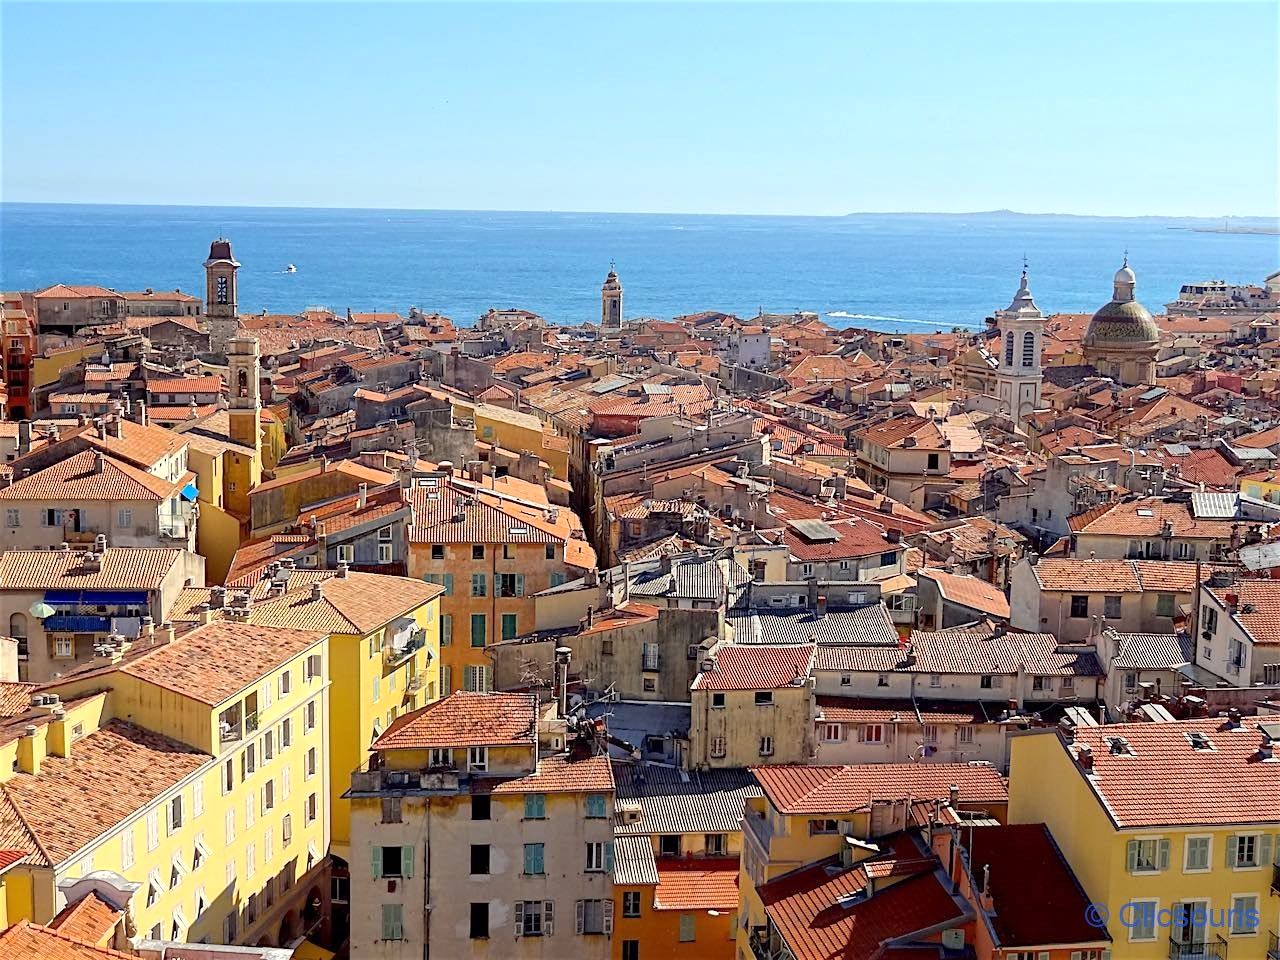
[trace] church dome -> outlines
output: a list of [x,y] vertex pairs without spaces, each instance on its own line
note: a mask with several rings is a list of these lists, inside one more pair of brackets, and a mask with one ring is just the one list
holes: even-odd
[[1160,332],[1149,312],[1134,296],[1136,276],[1126,261],[1115,274],[1113,299],[1095,312],[1088,325],[1083,340],[1085,346],[1116,348],[1149,348],[1158,343]]

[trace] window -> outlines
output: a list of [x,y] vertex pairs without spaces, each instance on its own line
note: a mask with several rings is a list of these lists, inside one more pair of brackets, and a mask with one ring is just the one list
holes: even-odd
[[235,813],[234,809],[227,809],[225,813],[225,828],[226,842],[229,846],[235,839]]
[[932,470],[939,469],[939,454],[935,453],[929,453],[927,459],[927,469]]
[[473,613],[471,616],[471,640],[470,645],[474,648],[483,648],[486,644],[487,622],[487,616],[484,614]]
[[1088,595],[1072,595],[1070,602],[1070,617],[1075,618],[1087,618],[1089,614],[1089,599]]
[[471,939],[487,939],[489,935],[489,904],[485,902],[470,903],[470,916],[469,935]]
[[60,658],[69,658],[74,657],[74,642],[73,638],[59,636],[54,639],[54,656]]
[[630,918],[637,918],[641,916],[641,894],[637,891],[629,891],[623,893],[623,916]]
[[540,876],[544,874],[544,855],[545,847],[543,843],[524,843],[523,848],[523,873],[528,876]]
[[958,728],[959,742],[963,744],[972,744],[974,741],[974,728],[971,726],[961,726]]
[[889,676],[886,674],[882,673],[877,675],[877,687],[887,687],[890,685]]
[[291,718],[285,718],[280,725],[279,738],[280,746],[282,750],[291,746],[292,740],[292,727]]
[[1204,607],[1204,622],[1205,630],[1211,634],[1216,633],[1217,625],[1217,610],[1212,607]]
[[639,940],[624,940],[622,943],[622,960],[640,960]]
[[401,797],[384,797],[381,801],[381,822],[385,824],[402,823]]
[[513,613],[503,613],[501,616],[501,636],[502,640],[512,640],[517,634],[517,615]]
[[1127,868],[1129,873],[1151,873],[1168,869],[1169,861],[1169,841],[1164,839],[1129,840],[1127,848]]
[[1174,594],[1157,594],[1156,615],[1162,617],[1166,617],[1173,618],[1176,614],[1176,599]]
[[562,572],[553,571],[549,577],[549,587],[556,587],[566,583],[566,575]]
[[1233,896],[1230,917],[1230,931],[1232,935],[1252,935],[1257,933],[1260,920],[1260,916],[1258,908],[1258,899],[1256,895]]
[[1252,868],[1271,863],[1271,834],[1244,834],[1229,837],[1227,843],[1227,865],[1234,868]]
[[170,800],[167,806],[166,819],[167,834],[171,835],[182,827],[183,823],[183,799],[181,795],[177,795]]
[[724,834],[707,834],[704,838],[704,848],[706,856],[721,857],[727,855],[727,836]]
[[472,544],[472,560],[483,560],[485,557],[485,546],[482,544]]
[[477,794],[471,796],[471,820],[476,821],[488,821],[491,817],[491,796],[487,794]]
[[1074,678],[1069,675],[1060,678],[1060,689],[1064,697],[1074,690]]
[[477,573],[471,575],[471,595],[474,597],[485,597],[487,594],[487,576],[483,573]]
[[1156,939],[1156,922],[1158,910],[1158,901],[1152,900],[1134,900],[1128,905],[1132,912],[1131,918],[1125,925],[1129,927],[1129,940],[1134,941],[1152,941]]
[[307,657],[305,671],[305,679],[309,680],[322,677],[322,658],[320,654],[314,654]]
[[390,543],[378,543],[378,562],[382,564],[388,564],[393,562],[394,558],[394,545]]
[[884,742],[884,725],[878,724],[864,724],[860,729],[859,741],[876,744]]
[[984,675],[980,677],[980,687],[983,689],[999,689],[1002,684],[1001,677],[996,675]]
[[473,772],[485,772],[487,769],[487,747],[478,746],[468,747],[468,769]]
[[681,856],[682,848],[682,836],[679,834],[671,834],[659,836],[659,855],[663,857],[677,857]]
[[274,755],[274,733],[269,730],[264,733],[262,744],[263,761],[265,763],[273,759]]
[[1122,601],[1122,596],[1108,595],[1104,597],[1104,616],[1109,619],[1120,619],[1122,615],[1121,611]]
[[385,878],[412,878],[413,846],[373,846],[372,851],[372,869],[374,879]]
[[525,819],[545,819],[546,815],[545,810],[545,794],[535,793],[530,793],[524,795],[524,815]]
[[495,576],[495,591],[497,596],[505,598],[523,597],[525,591],[524,576],[519,574],[502,573]]
[[20,527],[19,510],[14,508],[7,508],[5,514],[5,526],[9,528],[15,528]]
[[1011,368],[1014,364],[1015,339],[1013,332],[1006,333],[1005,343],[1004,365]]
[[453,766],[452,750],[448,748],[431,748],[429,759],[429,765],[433,768],[447,768]]
[[256,749],[254,743],[249,743],[241,756],[241,776],[242,780],[252,774],[256,771]]
[[720,709],[724,708],[726,703],[724,692],[713,692],[711,699],[711,707]]
[[444,560],[446,557],[444,544],[431,544],[431,553],[430,555],[432,560]]
[[133,524],[133,513],[131,509],[125,508],[118,509],[117,525],[119,528],[126,529],[132,528]]
[[924,725],[923,730],[923,741],[927,744],[937,744],[939,737],[939,727],[936,725]]
[[583,935],[612,934],[613,909],[613,900],[605,900],[593,899],[577,901],[576,920],[576,932]]
[[756,691],[754,695],[754,701],[756,705],[774,705],[773,691]]
[[1211,836],[1191,836],[1186,839],[1184,862],[1184,872],[1202,872],[1210,869],[1211,846]]
[[1032,676],[1032,690],[1039,692],[1048,691],[1052,689],[1052,678],[1043,676]]
[[146,818],[147,842],[147,847],[148,851],[155,850],[159,843],[158,814],[156,811],[151,811]]
[[515,936],[550,936],[553,932],[553,901],[518,901],[514,904],[515,916]]
[[826,835],[831,835],[839,832],[839,827],[838,822],[834,819],[817,819],[809,821],[809,836]]
[[317,771],[317,752],[315,746],[308,749],[306,756],[304,771],[304,778],[309,779],[315,776]]
[[490,874],[490,846],[486,844],[471,844],[470,849],[470,874],[482,876]]
[[585,854],[586,852],[584,871],[589,872],[601,872],[605,870],[605,850],[606,844],[601,842],[589,842],[585,844]]
[[464,665],[464,690],[471,692],[488,692],[491,688],[490,667],[483,665]]
[[938,674],[931,674],[929,680],[929,686],[932,688],[940,688],[942,685],[942,677]]
[[133,866],[135,857],[134,850],[134,834],[132,829],[128,828],[121,834],[122,852],[121,854],[122,866],[127,869]]
[[691,913],[681,913],[679,920],[679,942],[694,942],[696,929],[695,926],[695,916]]
[[823,738],[824,742],[839,742],[842,738],[842,726],[837,723],[826,723],[823,729]]
[[772,736],[761,736],[759,742],[759,756],[771,756],[774,751],[774,742]]
[[1187,542],[1181,542],[1176,545],[1176,554],[1178,559],[1183,560],[1190,560],[1195,558],[1195,545]]
[[717,736],[712,739],[710,750],[712,758],[722,758],[726,756],[727,748],[727,742],[725,737],[721,736]]
[[382,941],[398,941],[404,939],[403,920],[403,905],[398,903],[383,903],[382,908]]
[[279,697],[283,698],[292,692],[292,670],[286,669],[279,675],[278,682],[278,689]]
[[441,614],[440,619],[440,645],[443,647],[452,645],[452,615],[448,614]]
[[292,823],[291,814],[285,814],[282,820],[282,843],[287,847],[292,841]]
[[317,795],[313,793],[308,796],[305,811],[306,819],[306,823],[309,824],[315,821],[317,817]]
[[589,794],[586,799],[586,816],[589,818],[605,818],[607,814],[606,811],[606,796],[602,794]]
[[354,559],[354,546],[350,544],[342,544],[337,546],[336,553],[338,563],[351,563]]

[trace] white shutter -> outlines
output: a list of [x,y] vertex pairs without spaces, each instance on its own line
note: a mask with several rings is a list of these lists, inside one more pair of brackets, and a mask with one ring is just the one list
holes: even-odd
[[519,937],[522,935],[523,926],[524,904],[522,901],[516,901],[514,907],[514,936]]
[[579,935],[583,935],[584,926],[585,900],[576,900],[575,921],[575,932]]
[[543,927],[545,936],[552,936],[554,931],[553,925],[554,903],[553,901],[548,900],[543,902]]
[[602,900],[603,919],[602,932],[607,936],[611,936],[613,930],[614,910],[614,902],[611,898]]

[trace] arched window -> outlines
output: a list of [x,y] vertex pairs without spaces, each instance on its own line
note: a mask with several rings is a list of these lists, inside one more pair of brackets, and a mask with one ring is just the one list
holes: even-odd
[[247,371],[241,369],[238,374],[238,397],[245,398],[249,396]]
[[1035,337],[1034,332],[1028,331],[1023,335],[1022,367],[1033,367],[1035,364]]
[[13,613],[9,620],[9,636],[18,641],[18,651],[20,655],[28,654],[27,639],[27,619],[24,613]]
[[1005,341],[1005,359],[1004,357],[1005,366],[1012,367],[1014,362],[1015,340],[1013,332],[1009,332],[1006,336]]

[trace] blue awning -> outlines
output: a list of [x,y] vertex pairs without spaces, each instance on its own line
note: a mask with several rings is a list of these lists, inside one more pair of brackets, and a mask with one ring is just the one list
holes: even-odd
[[148,593],[144,591],[49,590],[45,592],[44,598],[45,602],[56,605],[78,604],[93,605],[145,605],[148,601]]
[[195,480],[192,480],[182,489],[181,494],[183,498],[189,501],[195,501],[198,497],[198,488]]

